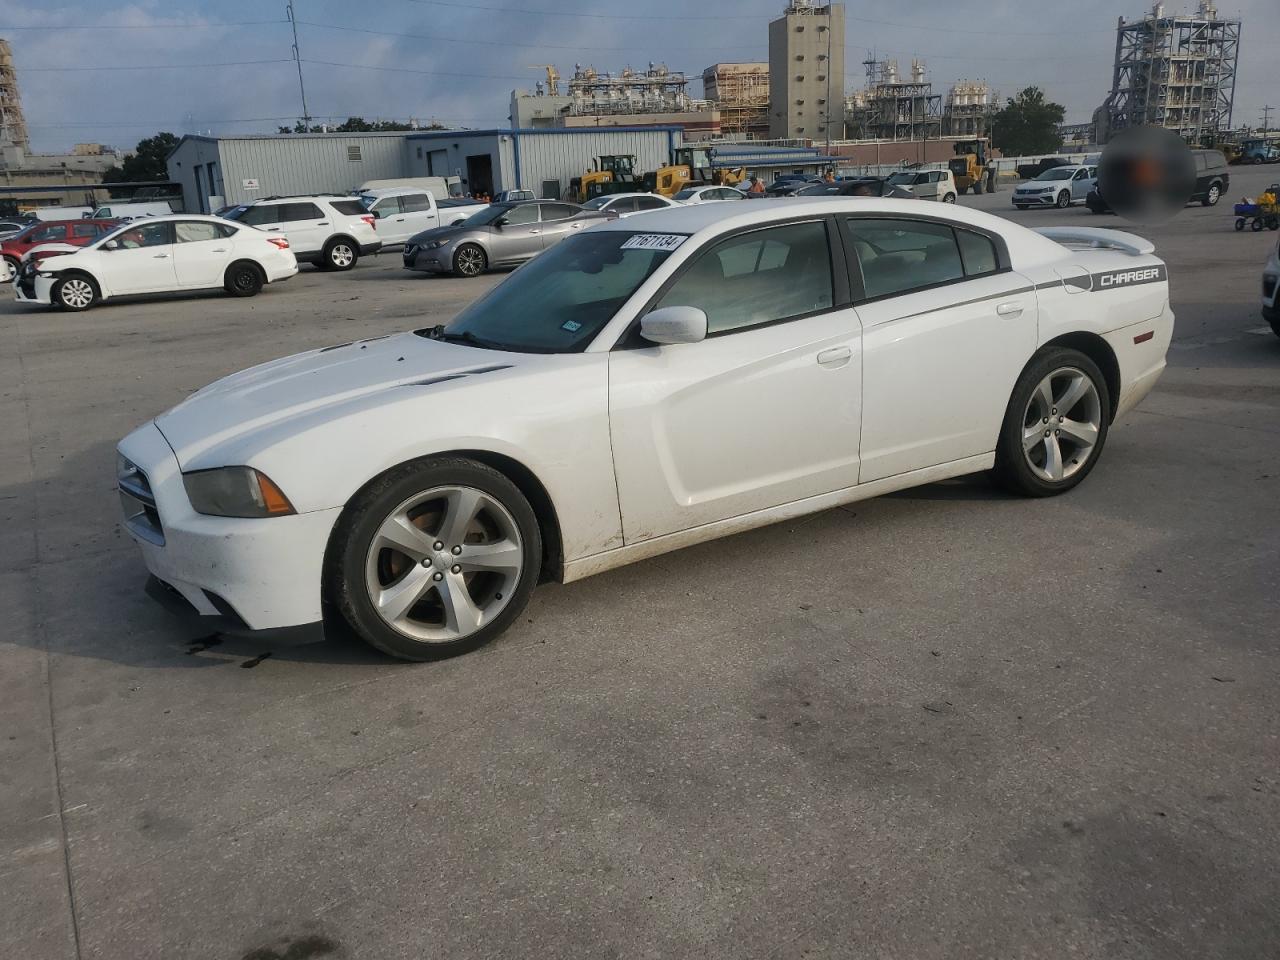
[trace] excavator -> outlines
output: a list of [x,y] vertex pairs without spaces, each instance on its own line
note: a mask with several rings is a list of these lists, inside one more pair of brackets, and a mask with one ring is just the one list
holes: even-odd
[[640,179],[635,176],[636,159],[634,155],[601,155],[594,160],[590,170],[579,177],[571,178],[568,198],[582,204],[601,195],[625,192],[640,191],[644,189]]
[[686,187],[712,185],[736,186],[747,179],[747,171],[745,167],[733,170],[725,169],[713,169],[714,147],[682,147],[674,150],[671,163],[643,176],[644,189],[670,198]]

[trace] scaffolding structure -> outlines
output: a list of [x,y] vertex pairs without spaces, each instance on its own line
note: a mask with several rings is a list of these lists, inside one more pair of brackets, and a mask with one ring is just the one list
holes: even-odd
[[691,99],[687,92],[688,79],[683,72],[670,71],[666,65],[650,62],[647,71],[637,71],[627,66],[618,74],[597,71],[594,67],[575,64],[575,74],[567,81],[568,95],[573,99],[568,113],[579,116],[686,112],[704,107],[704,102]]
[[769,68],[767,63],[718,63],[704,69],[702,76],[704,96],[720,111],[722,135],[757,138],[769,136]]
[[980,138],[988,135],[991,119],[998,108],[998,96],[985,81],[972,81],[965,79],[952,86],[946,98],[944,108],[944,135],[967,138]]
[[1155,126],[1173,130],[1191,142],[1198,142],[1231,129],[1231,124],[1242,21],[1220,18],[1215,4],[1202,0],[1195,15],[1166,15],[1163,3],[1156,3],[1148,16],[1130,23],[1119,18],[1112,90],[1104,106],[1110,133],[1132,126]]
[[0,146],[17,145],[27,152],[30,151],[29,138],[10,45],[7,40],[0,38]]
[[846,98],[846,126],[849,136],[855,139],[900,140],[936,139],[942,135],[943,122],[942,95],[933,93],[931,82],[926,81],[924,64],[918,59],[911,62],[911,80],[900,79],[897,60],[879,60],[872,56],[863,62],[867,75],[867,87]]

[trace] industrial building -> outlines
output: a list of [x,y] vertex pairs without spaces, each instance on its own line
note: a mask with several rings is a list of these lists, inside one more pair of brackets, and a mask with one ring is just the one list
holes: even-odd
[[1201,0],[1194,15],[1179,14],[1167,15],[1163,3],[1156,3],[1148,15],[1131,23],[1119,18],[1112,90],[1095,117],[1098,142],[1104,143],[1112,133],[1132,126],[1156,126],[1172,130],[1191,142],[1200,142],[1230,130],[1241,32],[1241,20],[1220,18],[1215,3]]
[[17,146],[26,151],[30,151],[29,138],[10,45],[6,39],[0,38],[0,144]]
[[845,10],[842,4],[816,5],[808,0],[792,0],[781,17],[768,23],[769,65],[770,136],[777,139],[806,138],[812,140],[829,140],[843,137]]
[[720,128],[723,136],[731,138],[767,138],[769,134],[769,99],[770,95],[769,64],[762,62],[739,62],[735,63],[718,63],[705,68],[702,74],[703,95],[720,114]]
[[181,185],[186,210],[205,213],[225,205],[247,202],[259,197],[323,193],[347,193],[369,180],[429,176],[460,177],[465,193],[492,193],[509,189],[533,189],[539,196],[560,198],[567,191],[570,178],[581,175],[601,155],[635,155],[637,171],[652,170],[669,163],[674,149],[683,142],[680,127],[621,127],[605,129],[553,128],[339,134],[240,135],[219,137],[185,136],[167,159],[169,179]]
[[851,95],[846,102],[846,127],[851,138],[861,140],[902,140],[935,139],[941,136],[943,124],[942,95],[934,93],[921,60],[912,60],[910,79],[900,78],[897,60],[880,60],[871,58],[863,62],[867,73],[867,87]]
[[947,95],[943,107],[943,135],[961,138],[972,138],[988,136],[990,129],[991,119],[998,108],[998,96],[985,81],[972,81],[965,79],[953,85]]

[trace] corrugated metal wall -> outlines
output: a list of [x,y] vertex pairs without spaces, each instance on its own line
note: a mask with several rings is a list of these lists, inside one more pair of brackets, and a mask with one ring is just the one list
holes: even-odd
[[[253,139],[226,139],[219,141],[226,203],[238,203],[265,196],[325,193],[347,193],[367,180],[403,177],[405,142],[403,135],[377,136],[330,136],[288,137]],[[361,160],[353,161],[348,158],[348,147],[359,147]],[[259,185],[257,190],[246,190],[242,182],[247,179],[256,179]]]
[[204,139],[186,138],[167,160],[167,172],[169,180],[181,184],[183,195],[183,212],[199,212],[203,209],[195,170],[199,167],[205,171],[201,176],[206,196],[213,194],[207,181],[208,164],[214,164],[217,170],[221,171],[221,160],[218,142]]

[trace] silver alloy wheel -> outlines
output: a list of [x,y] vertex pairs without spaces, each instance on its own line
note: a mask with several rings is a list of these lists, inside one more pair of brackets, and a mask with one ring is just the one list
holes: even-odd
[[351,247],[345,243],[337,243],[331,248],[330,255],[330,260],[333,265],[340,268],[345,268],[351,266],[354,261],[355,255]]
[[464,639],[494,620],[515,593],[524,567],[524,545],[514,517],[496,498],[475,488],[451,485],[428,489],[405,500],[384,519],[370,543],[366,559],[366,589],[373,608],[385,623],[401,634],[426,643],[446,643]]
[[59,297],[65,305],[74,309],[82,309],[87,307],[92,303],[94,296],[92,285],[86,280],[76,277],[72,277],[63,281],[59,290]]
[[1023,418],[1023,449],[1027,464],[1040,480],[1059,482],[1070,478],[1087,464],[1096,447],[1102,424],[1101,400],[1092,379],[1077,367],[1062,367],[1048,374],[1032,393]]
[[1211,206],[1216,204],[1220,198],[1220,188],[1215,184],[1210,187],[1207,197],[1208,201]]
[[477,248],[466,246],[457,251],[456,258],[457,270],[467,276],[477,276],[483,271],[484,263],[484,256]]

